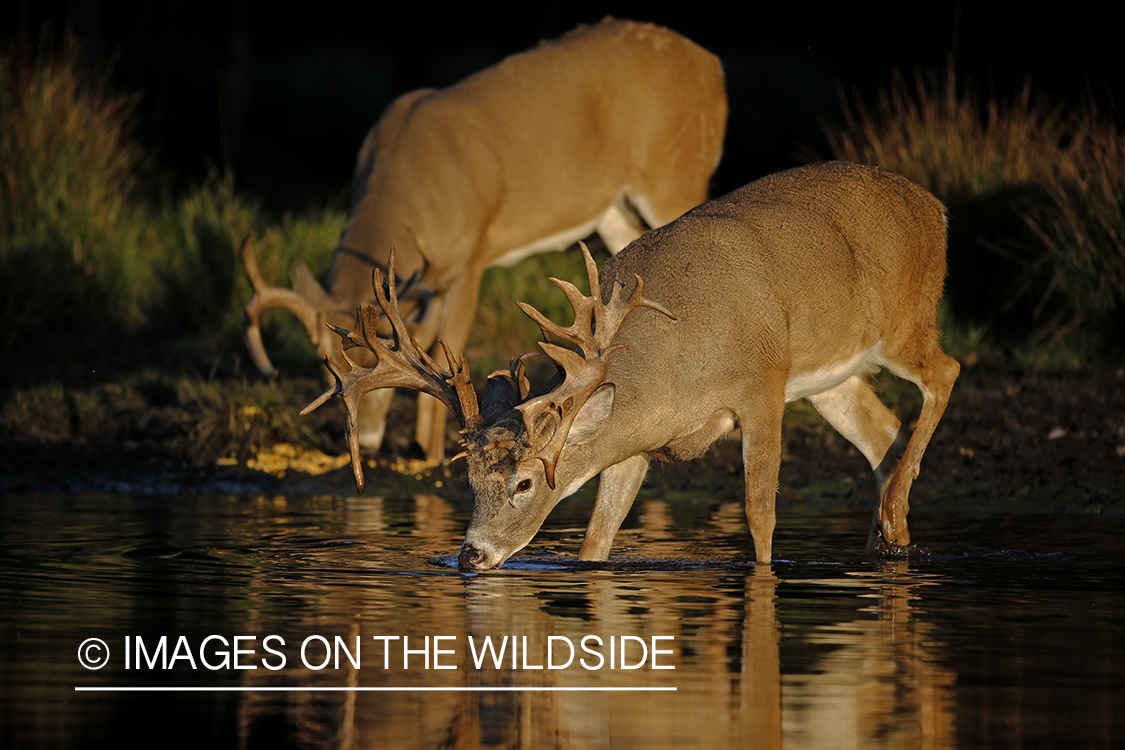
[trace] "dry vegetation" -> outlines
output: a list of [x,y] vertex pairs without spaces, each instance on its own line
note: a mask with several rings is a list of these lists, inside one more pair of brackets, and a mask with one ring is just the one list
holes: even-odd
[[828,131],[835,157],[880,165],[907,176],[930,189],[949,205],[951,215],[950,292],[960,324],[989,327],[996,343],[1017,350],[1022,361],[1041,364],[1053,356],[1072,363],[1094,360],[1101,354],[1120,356],[1123,330],[1120,320],[1125,301],[1125,143],[1119,124],[1086,105],[1072,111],[1036,92],[1029,82],[1013,100],[982,99],[971,82],[959,82],[952,61],[943,73],[918,74],[912,84],[899,74],[871,105],[855,96],[842,127]]

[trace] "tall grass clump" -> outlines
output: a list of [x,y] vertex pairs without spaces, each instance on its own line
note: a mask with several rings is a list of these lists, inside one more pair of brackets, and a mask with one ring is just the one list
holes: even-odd
[[1028,224],[1042,244],[1044,252],[1032,261],[1022,281],[1028,288],[1038,281],[1041,289],[1035,302],[1035,316],[1044,320],[1038,332],[1038,341],[1050,347],[1087,322],[1093,322],[1111,342],[1125,341],[1125,326],[1121,319],[1125,306],[1125,141],[1119,128],[1090,109],[1078,118],[1072,135],[1070,173],[1046,187],[1051,201],[1045,206],[1035,206],[1025,214]]
[[129,138],[134,99],[109,93],[104,76],[80,74],[77,45],[69,39],[56,50],[34,56],[26,49],[0,52],[0,286],[5,292],[0,308],[0,360],[7,362],[48,333],[68,335],[71,351],[109,338],[117,331],[139,323],[143,314],[129,288],[146,282],[133,276],[146,274],[149,267],[144,261],[152,237],[143,206],[133,201],[142,151]]
[[[106,365],[116,369],[167,363],[170,356],[211,369],[222,359],[236,362],[244,351],[239,334],[242,309],[252,292],[236,254],[244,237],[253,236],[263,274],[274,283],[284,283],[291,262],[300,257],[322,278],[345,221],[345,212],[336,208],[270,220],[257,203],[235,192],[233,176],[214,176],[185,195],[158,200],[143,193],[141,182],[148,160],[143,150],[131,137],[135,97],[110,92],[105,74],[84,73],[77,43],[69,36],[55,48],[45,33],[35,53],[26,44],[0,53],[0,291],[0,383],[9,384],[44,375],[68,377]],[[266,316],[267,335],[277,339],[279,350],[307,348],[307,334],[287,315]]]
[[918,73],[912,84],[896,71],[887,89],[880,92],[873,107],[857,96],[845,108],[844,127],[827,131],[830,145],[837,158],[880,165],[922,184],[944,200],[951,201],[996,193],[1015,186],[1042,184],[1053,179],[1067,168],[1058,157],[1071,125],[1061,107],[1051,105],[1026,84],[1012,101],[1003,102],[992,99],[982,102],[971,83],[960,87],[952,62],[943,75]]
[[1125,263],[1122,259],[1122,141],[1120,129],[1089,108],[1072,113],[1026,84],[1013,99],[982,98],[970,83],[960,84],[951,61],[943,73],[918,73],[912,82],[897,73],[871,105],[857,96],[845,108],[844,126],[827,130],[834,157],[881,165],[919,182],[947,203],[950,214],[949,300],[956,318],[972,329],[983,330],[1012,350],[1038,349],[1045,356],[1058,346],[1089,359],[1120,350],[1113,335],[1125,298]]
[[[214,177],[162,211],[160,234],[166,250],[156,264],[157,292],[148,302],[151,331],[166,341],[178,342],[196,356],[212,359],[230,351],[242,353],[240,337],[242,309],[253,293],[236,253],[245,237],[251,238],[264,278],[273,284],[288,285],[286,277],[293,261],[303,259],[320,279],[324,277],[346,217],[342,210],[329,210],[296,216],[286,215],[278,222],[269,221],[257,203],[236,194],[232,177]],[[309,337],[292,316],[279,313],[265,318],[266,338],[277,338],[282,351],[300,347]]]

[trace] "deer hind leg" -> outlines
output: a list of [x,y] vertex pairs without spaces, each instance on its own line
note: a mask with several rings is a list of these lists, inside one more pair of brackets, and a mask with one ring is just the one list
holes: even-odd
[[[889,360],[886,366],[893,374],[914,383],[922,393],[923,403],[917,424],[897,464],[882,483],[879,502],[875,512],[867,546],[868,554],[895,554],[911,542],[906,520],[909,508],[908,495],[913,482],[917,477],[924,452],[944,412],[960,369],[958,362],[941,351],[935,344],[919,364]],[[888,461],[879,467],[881,472],[889,470]]]
[[609,250],[614,255],[649,229],[667,224],[707,200],[708,179],[705,175],[702,180],[668,179],[668,173],[660,171],[657,178],[640,188],[628,188],[613,202],[600,219],[596,229]]
[[899,434],[900,424],[898,419],[878,398],[863,376],[856,374],[829,390],[807,398],[811,405],[844,437],[857,447],[868,461],[874,471],[878,472],[881,464]]
[[781,459],[782,418],[784,411],[784,401],[781,388],[774,397],[767,389],[757,401],[758,410],[751,415],[739,415],[739,423],[742,433],[745,486],[745,510],[755,548],[757,563],[768,564],[772,558],[772,537],[776,523],[776,498]]
[[630,509],[649,467],[649,456],[642,454],[625,460],[602,471],[595,504],[579,554],[579,560],[602,561],[607,559],[615,536]]
[[710,173],[699,173],[690,177],[682,176],[670,179],[669,174],[676,174],[671,168],[669,171],[658,171],[651,173],[655,176],[639,188],[630,188],[627,192],[628,200],[649,228],[660,227],[676,219],[707,200]]
[[[872,468],[875,477],[876,495],[881,500],[888,472],[894,469],[903,453],[905,442],[901,437],[901,422],[878,398],[864,376],[858,373],[827,391],[808,397],[808,401],[839,433],[860,450]],[[905,511],[901,517],[903,530],[907,529]],[[878,518],[879,512],[878,505],[875,512]]]

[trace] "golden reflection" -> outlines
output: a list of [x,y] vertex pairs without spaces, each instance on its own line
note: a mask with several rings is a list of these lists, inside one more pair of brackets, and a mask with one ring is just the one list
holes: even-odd
[[[289,634],[341,635],[349,645],[359,636],[363,668],[309,670],[295,656],[299,638],[287,643],[291,657],[283,670],[243,672],[243,684],[404,688],[390,692],[248,693],[241,698],[239,727],[245,747],[280,725],[302,746],[384,748],[437,747],[468,748],[610,747],[615,745],[790,748],[951,748],[955,741],[954,675],[940,666],[941,645],[915,612],[931,582],[904,563],[813,578],[810,566],[697,563],[682,557],[685,551],[666,504],[652,501],[643,505],[641,521],[665,561],[653,569],[533,566],[472,576],[436,566],[386,575],[374,569],[363,579],[350,572],[330,581],[272,574],[267,567],[257,569],[246,630],[266,633],[283,626]],[[362,537],[407,528],[402,538],[425,549],[446,550],[461,528],[448,501],[422,494],[404,505],[373,498],[347,501],[343,533]],[[712,528],[734,525],[727,503],[719,505],[706,522]],[[574,688],[671,688],[675,692],[574,692]],[[482,688],[565,688],[569,691],[482,692]],[[469,688],[465,691],[423,692],[409,688]]]
[[920,594],[930,582],[910,572],[909,562],[887,563],[877,571],[850,573],[844,578],[807,581],[836,591],[858,589],[860,598],[870,602],[856,611],[855,618],[819,628],[808,638],[807,647],[824,653],[815,671],[785,677],[782,684],[786,699],[786,743],[796,747],[931,748],[956,747],[954,689],[957,677],[938,663],[942,645],[930,635],[933,627],[916,619],[910,604],[923,598]]

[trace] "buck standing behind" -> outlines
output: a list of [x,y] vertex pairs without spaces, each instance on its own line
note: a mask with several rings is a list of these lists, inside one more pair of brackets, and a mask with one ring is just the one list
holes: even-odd
[[[722,69],[715,56],[675,32],[648,24],[608,19],[504,60],[445,90],[416,90],[395,100],[368,134],[357,159],[350,214],[329,269],[326,291],[300,261],[291,270],[295,290],[269,286],[260,274],[248,240],[240,253],[256,293],[246,307],[245,334],[254,361],[267,376],[276,374],[262,343],[258,320],[261,310],[281,306],[300,317],[321,356],[338,357],[339,343],[324,324],[351,325],[357,305],[370,300],[371,268],[387,268],[388,253],[395,248],[399,273],[414,280],[402,311],[420,345],[427,349],[440,337],[458,352],[466,345],[476,310],[481,279],[486,267],[512,264],[532,254],[565,248],[596,230],[614,253],[650,227],[665,224],[705,200],[710,177],[719,160],[728,113]],[[446,415],[442,404],[420,397],[415,435],[429,459],[444,456]],[[358,424],[360,444],[373,450],[380,447],[392,391],[367,398]]]
[[[530,541],[556,503],[600,473],[596,502],[579,555],[582,560],[604,560],[653,458],[679,462],[699,456],[718,438],[740,427],[744,459],[746,512],[759,563],[771,561],[784,404],[804,397],[866,457],[875,472],[878,498],[867,546],[868,554],[896,555],[909,552],[908,493],[959,372],[959,363],[941,351],[935,322],[946,270],[946,214],[941,203],[918,185],[880,168],[833,161],[771,175],[696,208],[670,224],[648,232],[607,263],[600,276],[585,249],[592,295],[584,297],[571,283],[555,280],[575,306],[576,321],[565,329],[520,303],[545,332],[578,346],[577,351],[541,342],[565,378],[543,395],[533,395],[523,371],[523,357],[514,359],[510,373],[493,373],[479,408],[465,361],[444,350],[451,369],[442,371],[408,335],[397,310],[394,288],[376,274],[376,299],[394,326],[391,340],[377,339],[379,311],[367,305],[357,313],[354,332],[338,329],[349,365],[343,372],[330,365],[338,383],[302,413],[338,394],[348,403],[348,435],[358,489],[364,488],[355,421],[359,401],[370,389],[411,387],[440,398],[464,425],[469,479],[474,495],[473,516],[458,560],[463,569],[494,569]],[[908,442],[899,439],[900,421],[880,402],[865,377],[883,367],[919,386],[924,400],[917,426]],[[373,369],[356,365],[346,353],[358,346],[379,360]]]

